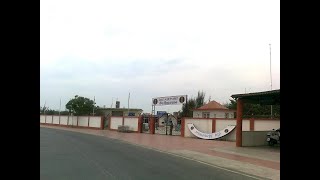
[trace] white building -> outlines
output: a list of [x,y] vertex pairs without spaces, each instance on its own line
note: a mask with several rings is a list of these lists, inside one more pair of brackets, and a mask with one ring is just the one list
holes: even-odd
[[231,110],[227,108],[219,103],[215,101],[210,101],[210,102],[204,105],[199,108],[193,110],[193,118],[235,118],[235,114],[236,110]]

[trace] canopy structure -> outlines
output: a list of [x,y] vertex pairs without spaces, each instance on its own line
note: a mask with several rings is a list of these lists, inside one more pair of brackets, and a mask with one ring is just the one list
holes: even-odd
[[280,89],[276,90],[268,91],[261,92],[257,92],[244,94],[235,94],[230,97],[234,98],[235,100],[240,99],[241,99],[245,102],[243,103],[248,103],[264,105],[279,105],[280,103]]
[[261,92],[257,92],[244,94],[235,94],[231,96],[231,97],[237,101],[237,115],[236,134],[236,146],[241,148],[242,144],[242,121],[243,109],[244,103],[256,104],[265,105],[280,105],[280,89],[276,90],[274,90]]

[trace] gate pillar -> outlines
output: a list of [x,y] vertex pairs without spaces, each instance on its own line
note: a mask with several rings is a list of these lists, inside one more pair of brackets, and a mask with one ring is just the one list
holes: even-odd
[[152,116],[150,118],[149,124],[150,123],[149,127],[150,129],[150,134],[155,134],[155,118],[156,117]]

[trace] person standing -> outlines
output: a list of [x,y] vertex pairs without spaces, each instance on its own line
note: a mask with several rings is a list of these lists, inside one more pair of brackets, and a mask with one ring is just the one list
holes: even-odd
[[169,122],[170,129],[169,133],[170,131],[170,135],[172,135],[173,125],[173,123],[171,119]]

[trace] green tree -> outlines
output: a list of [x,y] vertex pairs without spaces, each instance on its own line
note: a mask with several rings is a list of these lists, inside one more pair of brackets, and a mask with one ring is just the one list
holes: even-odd
[[195,100],[196,102],[196,108],[198,108],[204,105],[205,104],[204,100],[205,98],[205,94],[202,90],[201,92],[199,91],[198,91],[198,94]]
[[49,108],[45,107],[41,107],[40,105],[40,114],[44,114],[44,112]]
[[51,109],[48,107],[41,107],[40,105],[40,114],[53,115],[55,115],[59,113],[58,111]]
[[52,110],[48,107],[41,107],[40,105],[40,114],[42,114],[53,115],[54,111],[55,110]]
[[52,109],[48,108],[45,112],[46,115],[54,115],[58,114],[58,112]]
[[192,98],[188,99],[188,100],[184,105],[183,103],[181,114],[180,112],[182,118],[183,117],[192,117],[193,115],[193,109],[199,108],[199,107],[203,106],[205,102],[204,103],[205,93],[202,91],[198,91],[197,97],[196,98]]
[[60,115],[69,115],[69,112],[67,111],[62,111],[61,110]]
[[[49,107],[41,107],[40,105],[40,114],[53,115],[59,115],[59,111],[57,110],[50,109]],[[67,111],[60,111],[60,115],[69,115],[69,112]]]
[[181,115],[183,117],[192,117],[192,110],[196,108],[196,100],[192,98],[190,98],[184,105],[183,103]]
[[237,108],[237,102],[234,100],[230,99],[230,103],[225,103],[227,104],[223,105],[229,109],[236,110]]
[[90,113],[92,113],[94,107],[96,112],[95,102],[94,101],[87,98],[76,95],[74,98],[69,101],[66,105],[66,109],[69,110],[70,114],[71,112],[74,113],[76,115],[90,115]]
[[[271,106],[269,105],[265,105],[255,104],[245,103],[243,109],[243,117],[246,118],[256,117],[257,118],[266,118],[271,116]],[[273,117],[277,117],[276,118],[280,117],[280,105],[273,105],[272,107],[273,113]],[[230,99],[230,103],[225,104],[226,107],[230,109],[236,110],[237,108],[237,102],[234,100]]]

